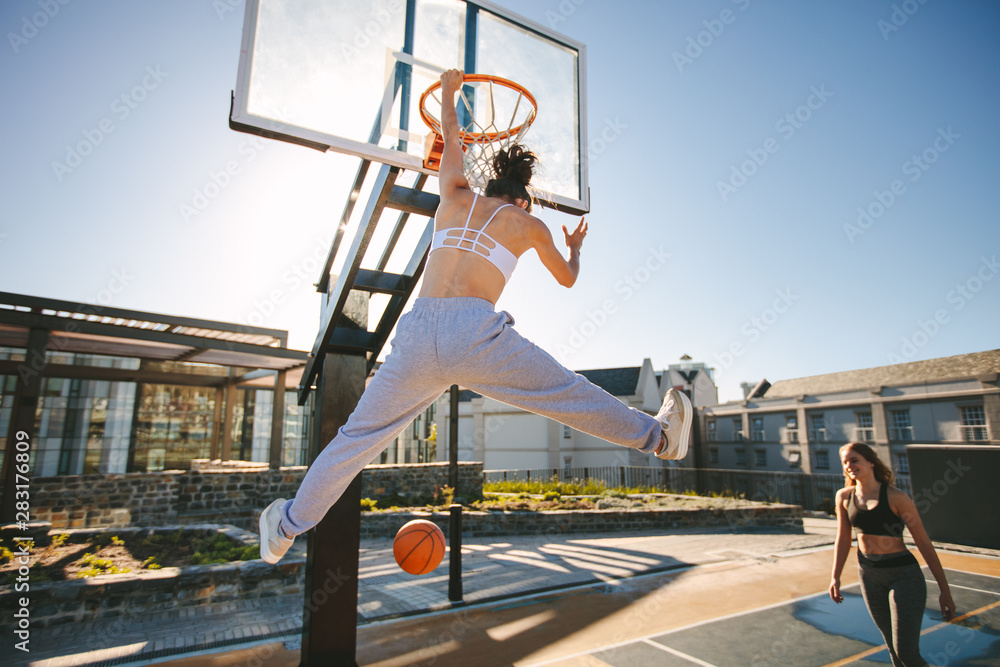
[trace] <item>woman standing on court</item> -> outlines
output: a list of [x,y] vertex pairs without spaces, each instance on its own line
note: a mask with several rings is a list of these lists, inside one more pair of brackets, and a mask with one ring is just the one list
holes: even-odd
[[519,145],[497,154],[483,198],[471,190],[463,170],[463,153],[454,99],[463,81],[463,73],[452,69],[442,75],[442,128],[444,145],[439,174],[440,203],[435,216],[435,229],[418,299],[398,323],[390,354],[371,380],[352,415],[310,467],[293,500],[276,499],[260,516],[261,557],[274,564],[286,553],[295,537],[316,525],[353,480],[412,420],[454,383],[510,405],[542,415],[599,438],[663,458],[682,459],[687,453],[694,412],[689,398],[670,388],[656,417],[627,406],[580,375],[566,369],[552,357],[516,332],[510,315],[494,308],[521,255],[532,249],[559,284],[571,288],[580,271],[580,250],[588,228],[583,218],[572,233],[562,226],[568,258],[557,248],[545,223],[530,215],[531,197],[527,189],[537,158]]
[[873,620],[883,636],[894,667],[923,667],[927,665],[919,653],[919,639],[927,592],[925,579],[917,560],[905,547],[902,533],[905,526],[938,584],[940,591],[939,601],[943,619],[952,620],[955,608],[945,574],[935,550],[924,528],[914,502],[902,491],[894,487],[894,473],[867,444],[853,442],[840,449],[846,485],[836,495],[836,514],[838,522],[830,596],[837,603],[844,601],[840,591],[840,577],[852,544],[852,526],[857,534],[860,583],[863,597]]

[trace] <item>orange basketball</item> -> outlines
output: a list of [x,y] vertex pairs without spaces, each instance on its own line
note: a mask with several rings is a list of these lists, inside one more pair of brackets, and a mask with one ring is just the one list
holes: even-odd
[[431,521],[420,519],[409,522],[402,526],[394,539],[393,548],[394,557],[399,567],[410,574],[419,575],[426,574],[434,570],[442,561],[445,551],[445,540],[444,535],[440,528]]

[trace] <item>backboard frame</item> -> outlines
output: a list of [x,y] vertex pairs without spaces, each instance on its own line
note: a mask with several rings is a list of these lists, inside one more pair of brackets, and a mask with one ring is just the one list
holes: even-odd
[[[436,176],[437,172],[424,166],[422,158],[409,153],[376,145],[380,135],[381,118],[374,119],[370,142],[365,142],[254,114],[250,110],[250,89],[258,21],[262,3],[272,0],[247,0],[236,87],[233,94],[229,120],[231,129],[321,150],[341,153],[404,169]],[[466,7],[486,11],[524,30],[538,35],[576,53],[577,61],[576,83],[578,95],[576,102],[578,121],[576,176],[579,180],[579,199],[536,188],[532,191],[541,206],[577,215],[588,213],[590,209],[587,129],[586,46],[581,43],[486,0],[464,0]],[[414,57],[404,52],[401,44],[400,51],[392,53],[402,62],[414,61]],[[468,50],[476,46],[466,42],[466,63],[476,61],[475,55],[469,60]],[[416,99],[423,91],[414,91]],[[543,106],[538,114],[546,113]],[[408,10],[414,5],[406,2]],[[543,165],[546,156],[541,155]],[[492,72],[469,72],[491,74]]]

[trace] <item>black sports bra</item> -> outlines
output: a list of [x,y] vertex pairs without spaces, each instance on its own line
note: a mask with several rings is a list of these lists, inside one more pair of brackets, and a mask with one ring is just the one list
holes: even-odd
[[851,523],[857,531],[863,534],[888,536],[902,538],[905,525],[901,518],[892,511],[887,498],[888,485],[883,483],[880,489],[878,503],[876,507],[870,510],[859,505],[856,498],[856,486],[852,489],[847,510],[848,517]]

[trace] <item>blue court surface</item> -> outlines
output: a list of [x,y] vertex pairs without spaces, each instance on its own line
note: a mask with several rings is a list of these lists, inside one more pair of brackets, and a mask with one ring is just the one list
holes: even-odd
[[[534,663],[530,667],[546,665],[584,665],[590,667],[692,667],[839,667],[848,665],[891,664],[883,639],[870,618],[857,583],[843,587],[844,603],[832,606],[827,595],[823,593],[676,629],[666,633],[638,638],[585,653]],[[930,664],[953,667],[1000,667],[1000,578],[952,570],[946,571],[959,614],[953,623],[943,622],[938,604],[938,587],[925,566],[924,573],[928,583],[928,594],[921,641],[921,653]]]

